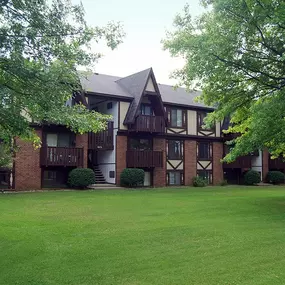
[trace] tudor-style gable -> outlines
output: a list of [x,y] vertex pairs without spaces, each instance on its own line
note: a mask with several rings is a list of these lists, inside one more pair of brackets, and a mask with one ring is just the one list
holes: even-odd
[[124,121],[124,124],[128,126],[128,130],[131,131],[141,132],[160,133],[165,131],[166,116],[160,92],[157,84],[155,78],[152,68],[145,70],[127,77],[119,79],[117,82],[120,86],[124,88],[131,94],[132,94],[134,99],[130,105]]

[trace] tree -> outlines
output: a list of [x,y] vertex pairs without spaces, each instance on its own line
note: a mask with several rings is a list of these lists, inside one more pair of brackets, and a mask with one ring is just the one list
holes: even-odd
[[3,167],[13,168],[12,167],[12,150],[10,145],[6,143],[1,143],[0,146],[0,168]]
[[109,47],[113,49],[122,41],[123,34],[120,24],[110,23],[105,27],[89,27],[84,20],[84,10],[82,5],[73,5],[67,0],[0,0],[0,117],[0,138],[9,143],[12,138],[17,136],[23,139],[30,140],[37,144],[39,140],[30,124],[32,122],[40,123],[44,121],[66,125],[74,131],[81,133],[102,130],[106,125],[107,116],[88,110],[82,103],[69,108],[65,103],[72,95],[74,91],[80,92],[80,84],[77,68],[81,66],[91,68],[93,63],[102,55],[91,50],[92,44],[97,43],[100,39],[104,40]]
[[227,116],[231,116],[231,125],[228,132],[241,134],[235,141],[235,146],[225,160],[230,161],[234,160],[237,156],[247,154],[252,151],[267,147],[273,156],[285,155],[285,122],[284,118],[285,108],[285,2],[281,0],[203,0],[203,4],[207,9],[199,18],[192,19],[189,12],[189,6],[185,7],[183,13],[177,16],[174,22],[175,28],[174,32],[169,33],[164,41],[164,47],[170,51],[173,56],[183,56],[187,62],[183,68],[174,72],[174,76],[180,79],[180,83],[185,85],[189,88],[201,88],[203,91],[200,99],[207,105],[215,106],[216,110],[207,117],[206,124],[210,125],[216,120],[220,121]]

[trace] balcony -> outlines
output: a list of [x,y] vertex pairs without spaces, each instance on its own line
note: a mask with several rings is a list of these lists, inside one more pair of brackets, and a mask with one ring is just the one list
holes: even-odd
[[113,140],[114,134],[113,136],[114,123],[112,122],[108,122],[106,130],[96,133],[89,133],[88,136],[88,148],[92,150],[113,150],[114,148],[114,144]]
[[164,133],[165,131],[165,121],[163,116],[153,116],[143,115],[139,115],[136,119],[135,124],[134,124],[129,127],[129,131],[138,132],[158,133]]
[[285,162],[282,158],[272,159],[269,158],[269,169],[285,169]]
[[41,158],[40,160],[41,166],[59,166],[68,167],[66,166],[75,167],[83,167],[83,148],[79,148],[59,147],[42,147],[41,150]]
[[163,152],[161,151],[143,150],[145,151],[135,150],[130,150],[126,152],[126,155],[127,167],[144,168],[162,167],[163,165]]
[[224,163],[223,166],[224,169],[242,168],[251,168],[251,162],[252,156],[246,155],[247,156],[242,156],[237,158],[234,162],[230,163]]

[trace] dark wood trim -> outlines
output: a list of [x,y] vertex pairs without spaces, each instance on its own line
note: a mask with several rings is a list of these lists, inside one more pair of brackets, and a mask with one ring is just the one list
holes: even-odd
[[186,131],[186,133],[188,132],[184,129],[181,130],[177,132],[171,128],[168,128],[166,129],[174,134],[181,134]]
[[120,111],[121,113],[120,106],[120,100],[118,103],[118,132],[120,129]]
[[[203,141],[203,140],[220,142],[224,142],[226,140],[222,137],[210,137],[193,135],[189,135],[164,133],[165,134],[158,134],[152,135],[155,137],[178,140],[199,140]],[[129,134],[128,130],[118,130],[117,136],[118,135],[125,136],[129,135]]]
[[[210,169],[206,169],[212,164],[212,161],[208,160],[210,161],[205,167],[199,162],[204,160],[200,160],[196,162],[202,167],[202,170],[208,170]],[[197,170],[199,170],[198,168]],[[213,169],[213,166],[212,167]]]
[[85,95],[92,96],[103,97],[101,98],[108,97],[112,99],[110,100],[117,101],[124,101],[129,102],[133,100],[134,99],[133,97],[129,97],[117,95],[102,93],[86,92],[85,90]]
[[[176,167],[171,163],[171,160],[167,160],[167,163],[171,166],[173,170],[181,170],[177,168],[184,162],[184,159],[181,159],[179,163],[178,163]],[[183,169],[184,171],[184,168]]]
[[168,102],[163,102],[164,106],[166,107],[168,106],[173,107],[184,108],[188,110],[199,110],[207,112],[210,112],[215,110],[214,108],[208,107],[196,106],[176,103]]

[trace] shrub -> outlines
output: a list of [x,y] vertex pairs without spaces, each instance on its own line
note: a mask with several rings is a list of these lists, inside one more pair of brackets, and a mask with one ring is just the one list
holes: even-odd
[[201,177],[197,176],[195,177],[193,177],[192,182],[194,187],[203,187],[207,186],[207,181]]
[[121,174],[120,179],[122,187],[123,186],[128,187],[132,187],[143,186],[144,180],[144,170],[135,168],[125,168]]
[[261,180],[260,173],[254,170],[250,170],[246,172],[244,176],[244,181],[246,185],[253,185],[261,182]]
[[88,185],[96,183],[95,182],[95,175],[92,169],[86,168],[77,168],[70,171],[68,179],[68,183],[70,187],[75,188],[83,189],[87,187]]
[[226,179],[222,180],[222,182],[220,184],[220,186],[224,186],[228,185],[228,183]]
[[282,172],[278,171],[269,171],[267,175],[266,181],[269,183],[276,184],[284,183],[285,176]]

